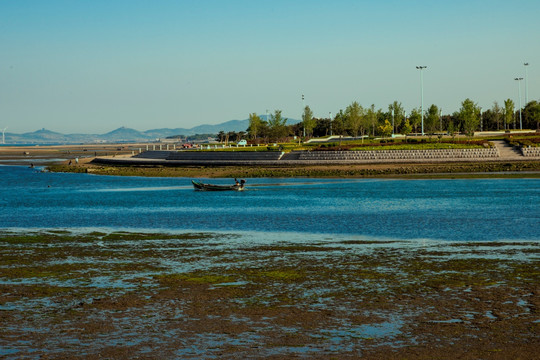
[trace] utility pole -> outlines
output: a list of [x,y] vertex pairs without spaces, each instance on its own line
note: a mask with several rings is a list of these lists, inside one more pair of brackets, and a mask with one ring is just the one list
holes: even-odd
[[392,137],[394,137],[395,129],[395,122],[394,117],[395,119],[395,112],[393,107],[392,110]]
[[427,66],[415,66],[417,67],[415,68],[420,70],[421,84],[421,127],[422,135],[424,135],[424,103],[423,80],[423,69],[427,68]]
[[439,109],[439,113],[440,129],[441,134],[442,132],[442,108]]
[[482,113],[482,109],[483,108],[479,107],[480,123],[480,130],[482,133],[483,129],[483,122]]
[[529,64],[527,61],[525,64],[524,62],[525,70],[525,103],[527,106],[528,102],[528,76],[527,71]]
[[304,94],[302,94],[302,113],[303,129],[303,135],[304,139],[306,135],[305,127],[305,123],[304,114],[303,116],[305,109]]
[[521,96],[521,92],[520,81],[524,79],[522,78],[515,78],[514,81],[515,79],[518,83],[518,88],[519,106],[519,114],[520,126],[520,130],[522,130],[522,111]]

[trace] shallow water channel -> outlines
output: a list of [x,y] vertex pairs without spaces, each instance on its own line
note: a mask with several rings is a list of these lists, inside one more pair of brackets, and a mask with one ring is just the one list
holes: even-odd
[[[248,179],[246,192],[195,192],[188,178],[152,178],[101,176],[81,174],[46,173],[24,167],[0,166],[0,177],[3,187],[0,197],[0,228],[97,228],[163,231],[255,231],[263,233],[289,232],[328,235],[348,234],[367,238],[448,240],[453,241],[490,240],[537,240],[540,220],[540,179],[400,180],[351,179]],[[209,181],[221,184],[232,184],[232,179],[214,179]]]

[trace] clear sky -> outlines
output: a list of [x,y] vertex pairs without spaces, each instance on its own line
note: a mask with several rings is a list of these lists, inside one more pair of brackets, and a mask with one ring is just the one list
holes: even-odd
[[[518,103],[518,85],[514,77],[525,77],[524,62],[528,62],[528,100],[540,98],[540,0],[492,1],[466,0],[441,1],[287,0],[223,0],[219,1],[201,0],[0,0],[0,128],[8,126],[8,132],[22,133],[43,128],[64,133],[105,133],[123,125],[138,130],[185,127],[245,119],[253,112],[260,114],[280,108],[286,117],[300,119],[302,111],[302,94],[316,117],[328,117],[355,101],[366,107],[372,104],[385,110],[393,100],[401,101],[407,112],[420,105],[420,73],[414,66],[424,65],[424,105],[437,104],[445,114],[457,111],[465,98],[469,97],[485,109],[508,98]],[[525,104],[525,81],[522,81],[521,96]]]

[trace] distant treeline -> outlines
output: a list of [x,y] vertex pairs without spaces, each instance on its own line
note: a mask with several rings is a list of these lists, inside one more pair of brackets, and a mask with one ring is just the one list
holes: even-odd
[[244,131],[233,131],[227,132],[221,131],[217,134],[200,134],[188,136],[179,135],[167,137],[187,142],[214,138],[221,143],[234,142],[244,139],[256,142],[286,141],[295,136],[299,138],[322,137],[331,135],[385,137],[395,134],[409,135],[413,133],[418,134],[446,134],[450,135],[463,134],[471,136],[478,131],[496,131],[514,129],[540,129],[540,102],[534,100],[525,105],[520,111],[516,110],[513,100],[507,98],[501,106],[495,101],[490,109],[481,109],[478,104],[469,99],[465,99],[461,104],[460,109],[452,114],[442,114],[438,106],[433,104],[424,109],[423,126],[422,125],[422,110],[416,107],[407,113],[399,101],[389,104],[387,111],[376,109],[374,105],[364,108],[356,101],[347,106],[344,110],[340,109],[333,117],[321,118],[315,118],[309,106],[305,106],[301,122],[291,125],[287,125],[287,118],[282,117],[281,110],[276,110],[265,120],[255,113],[249,114],[249,127]]
[[442,133],[453,135],[460,133],[472,136],[476,131],[490,131],[512,129],[540,129],[540,104],[537,100],[529,102],[521,111],[521,121],[519,109],[515,110],[514,102],[510,99],[505,100],[502,106],[495,101],[491,109],[481,109],[478,104],[469,99],[465,99],[461,104],[461,108],[452,114],[442,114],[438,106],[434,104],[424,109],[423,124],[422,129],[422,112],[420,108],[415,108],[406,113],[401,103],[396,101],[389,105],[387,111],[376,109],[374,104],[367,108],[362,107],[358,102],[354,102],[345,108],[340,110],[331,118],[315,118],[309,106],[305,107],[300,124],[286,125],[287,119],[281,117],[281,111],[276,109],[266,122],[255,113],[249,114],[249,126],[246,133],[219,133],[218,141],[236,141],[246,136],[253,141],[281,141],[293,136],[302,137],[318,137],[332,135],[357,136],[389,136],[393,133],[407,135],[413,133],[437,134]]

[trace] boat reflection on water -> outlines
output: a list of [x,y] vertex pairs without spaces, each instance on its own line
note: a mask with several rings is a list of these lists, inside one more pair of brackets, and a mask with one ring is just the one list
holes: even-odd
[[235,179],[235,184],[233,185],[222,185],[208,184],[200,182],[201,181],[192,180],[192,184],[193,184],[195,190],[204,191],[242,191],[244,190],[244,186],[246,181],[242,179],[243,180],[237,181],[239,180]]

